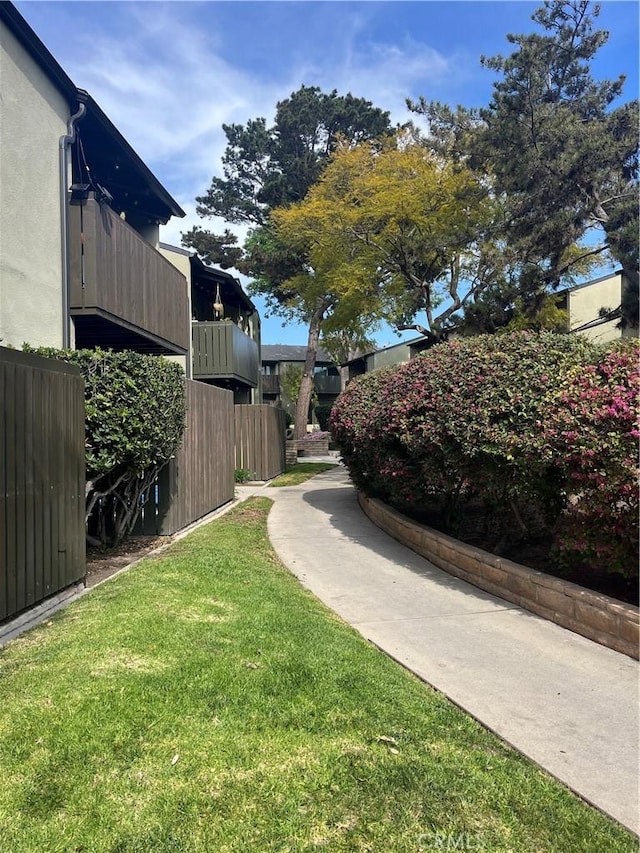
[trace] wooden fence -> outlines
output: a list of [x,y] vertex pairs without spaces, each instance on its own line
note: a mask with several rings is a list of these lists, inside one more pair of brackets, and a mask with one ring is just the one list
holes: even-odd
[[84,383],[79,369],[61,362],[0,347],[0,544],[0,620],[4,620],[79,581],[85,576],[85,534]]
[[235,425],[236,441],[235,462],[236,468],[249,470],[253,479],[266,481],[285,471],[285,454],[286,414],[282,409],[267,405],[237,405],[235,409]]
[[234,416],[233,393],[201,382],[186,380],[187,420],[183,443],[175,458],[161,471],[157,483],[149,490],[143,512],[135,532],[146,535],[170,535],[233,499],[235,486],[234,469]]

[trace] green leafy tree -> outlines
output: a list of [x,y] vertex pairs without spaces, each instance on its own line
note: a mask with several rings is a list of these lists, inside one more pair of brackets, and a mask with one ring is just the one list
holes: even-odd
[[[389,115],[365,100],[333,91],[327,95],[316,87],[302,87],[277,105],[274,125],[269,128],[264,117],[248,121],[246,125],[223,125],[228,145],[223,156],[223,177],[214,177],[207,193],[197,199],[197,213],[203,217],[219,217],[228,223],[254,226],[239,256],[236,237],[228,231],[223,235],[211,235],[200,227],[183,234],[183,244],[194,249],[211,263],[229,264],[254,279],[251,292],[265,296],[269,310],[291,320],[305,323],[309,329],[307,356],[296,415],[296,435],[304,436],[313,385],[313,375],[321,328],[330,316],[335,327],[347,316],[346,308],[338,310],[339,294],[330,291],[322,274],[308,269],[305,245],[297,241],[293,243],[276,236],[271,229],[272,211],[303,199],[312,185],[318,180],[329,158],[341,139],[353,144],[382,136],[390,131]],[[358,312],[352,304],[351,322]]]
[[497,192],[508,195],[512,215],[506,238],[520,246],[522,255],[540,268],[541,284],[559,286],[569,248],[582,240],[587,229],[598,228],[605,239],[587,250],[601,255],[607,248],[616,249],[618,240],[607,241],[610,217],[622,208],[631,214],[629,200],[637,198],[638,139],[636,102],[613,108],[612,103],[621,95],[624,79],[595,81],[590,70],[590,62],[608,38],[606,31],[593,29],[600,8],[582,0],[567,2],[553,0],[535,12],[532,19],[543,28],[543,33],[507,37],[517,48],[509,57],[482,58],[483,66],[501,74],[489,107],[480,113],[485,125],[481,140],[481,151],[491,168]]
[[372,351],[377,347],[372,335],[378,324],[376,318],[363,316],[357,318],[350,324],[344,328],[334,331],[323,331],[321,342],[324,349],[329,355],[334,364],[340,365],[364,353]]
[[630,287],[625,308],[617,308],[627,324],[634,324],[633,296],[638,280],[638,101],[618,105],[625,79],[596,81],[591,74],[591,61],[608,39],[608,33],[593,27],[600,9],[583,0],[552,0],[532,15],[542,32],[506,37],[515,48],[509,56],[482,57],[484,67],[499,74],[489,106],[475,112],[422,101],[409,107],[428,118],[431,130],[430,145],[486,174],[495,195],[505,207],[502,227],[495,233],[496,260],[501,272],[481,297],[487,304],[471,308],[473,322],[485,317],[489,326],[500,323],[500,310],[517,308],[535,318],[550,290],[570,285],[594,263],[600,263],[609,255],[622,264]]
[[330,336],[338,330],[355,328],[361,315],[374,316],[379,310],[375,295],[351,284],[344,270],[342,275],[336,268],[332,258],[311,258],[312,244],[305,233],[289,232],[278,224],[280,214],[286,212],[285,208],[273,211],[271,228],[258,229],[247,239],[246,250],[254,260],[259,256],[261,272],[252,285],[252,291],[264,294],[270,309],[280,315],[306,324],[308,328],[307,349],[296,407],[295,434],[298,439],[304,437],[313,393],[314,372],[321,331]]
[[[365,353],[376,350],[376,343],[372,336],[379,323],[376,317],[361,315],[342,328],[334,331],[323,330],[321,344],[339,370],[343,389],[349,378],[349,370],[345,363]],[[318,415],[318,407],[315,408],[316,414],[323,431],[327,429],[325,415]]]
[[295,404],[299,396],[301,383],[303,374],[303,370],[302,366],[290,364],[285,366],[282,370],[279,377],[281,388],[288,400]]
[[[364,299],[362,315],[382,316],[401,330],[415,329],[435,343],[445,336],[455,314],[486,282],[481,272],[483,253],[479,238],[490,225],[495,206],[480,182],[465,166],[435,156],[404,133],[390,142],[338,147],[321,180],[300,203],[273,213],[277,236],[293,245],[304,244],[310,266],[342,293],[342,300]],[[414,320],[418,313],[424,314],[424,325]]]
[[[245,124],[222,125],[228,141],[223,158],[223,177],[214,177],[206,194],[197,198],[197,214],[202,217],[219,217],[230,223],[262,226],[267,224],[271,210],[302,199],[320,176],[324,165],[341,137],[354,143],[385,134],[389,129],[389,114],[376,108],[369,102],[348,94],[340,97],[335,89],[327,95],[318,88],[304,86],[277,104],[275,122],[268,128],[264,117],[250,120]],[[184,234],[183,243],[199,251],[204,232],[200,228]],[[214,254],[211,261],[218,262]]]

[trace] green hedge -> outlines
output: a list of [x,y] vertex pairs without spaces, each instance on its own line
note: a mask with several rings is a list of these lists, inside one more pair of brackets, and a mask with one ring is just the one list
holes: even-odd
[[184,373],[178,365],[163,358],[126,351],[33,349],[25,345],[23,349],[80,366],[85,382],[86,513],[89,542],[105,546],[117,544],[133,529],[140,513],[144,493],[179,446],[184,429],[186,412]]
[[320,430],[326,432],[329,428],[329,419],[332,408],[332,404],[328,403],[324,403],[318,404],[314,407],[314,412],[320,428]]

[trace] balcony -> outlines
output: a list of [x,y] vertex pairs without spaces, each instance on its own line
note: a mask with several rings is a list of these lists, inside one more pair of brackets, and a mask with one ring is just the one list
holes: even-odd
[[341,380],[340,376],[321,374],[316,374],[314,377],[314,387],[317,394],[330,395],[338,395],[341,391]]
[[281,390],[279,376],[272,374],[264,374],[262,377],[262,387],[263,393],[279,395]]
[[208,322],[193,322],[192,327],[193,355],[193,370],[192,374],[195,379],[225,379],[234,380],[254,388],[258,385],[259,365],[259,351],[257,343],[231,321],[210,321]]
[[[316,374],[314,377],[314,389],[317,394],[328,395],[338,395],[341,391],[341,380],[339,376]],[[280,381],[280,377],[276,374],[263,374],[262,379],[262,389],[263,393],[268,394],[280,395],[282,392]]]
[[125,349],[154,353],[183,354],[188,350],[189,318],[187,283],[178,270],[107,206],[90,197],[84,202],[69,206],[70,256],[70,312],[74,319],[77,346]]

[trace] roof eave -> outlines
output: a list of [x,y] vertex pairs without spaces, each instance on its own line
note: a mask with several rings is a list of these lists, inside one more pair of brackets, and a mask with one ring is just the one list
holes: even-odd
[[207,277],[213,280],[222,279],[231,287],[240,302],[242,302],[247,309],[253,313],[258,313],[258,310],[250,298],[243,289],[239,281],[231,274],[219,269],[208,266],[196,255],[191,254],[190,259],[191,265],[194,273]]
[[164,221],[165,225],[172,216],[182,218],[186,216],[185,212],[159,181],[111,121],[89,93],[82,89],[76,89],[78,101],[84,104],[104,129],[111,139],[121,150],[141,175],[152,193],[168,208],[169,213]]

